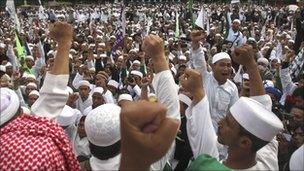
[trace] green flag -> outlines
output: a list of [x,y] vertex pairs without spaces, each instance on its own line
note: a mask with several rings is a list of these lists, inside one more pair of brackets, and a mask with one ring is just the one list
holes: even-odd
[[17,57],[19,60],[24,58],[25,56],[25,51],[22,41],[21,42],[20,37],[18,32],[16,29],[15,34],[16,44],[17,56]]
[[175,38],[178,39],[180,35],[179,22],[179,14],[177,10],[176,13],[176,23],[175,34]]
[[190,12],[191,18],[192,29],[193,27],[194,29],[193,13],[193,0],[189,0],[188,3],[188,8]]

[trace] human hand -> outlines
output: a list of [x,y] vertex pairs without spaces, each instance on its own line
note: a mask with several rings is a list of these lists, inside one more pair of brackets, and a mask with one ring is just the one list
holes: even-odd
[[245,45],[239,48],[236,48],[233,52],[233,53],[232,57],[235,62],[244,66],[248,68],[253,67],[251,66],[256,65],[255,58],[254,60],[255,53],[253,47],[250,45]]
[[203,83],[201,74],[197,71],[192,69],[186,69],[183,75],[179,77],[180,81],[180,82],[185,91],[189,92],[193,97],[193,100],[194,104],[198,103],[205,95],[203,87]]
[[195,50],[199,48],[200,44],[200,40],[201,42],[205,37],[205,35],[202,31],[198,30],[193,30],[190,35],[191,40],[192,44],[192,48]]
[[123,170],[127,169],[138,170],[148,170],[151,164],[159,160],[162,156],[166,154],[172,143],[175,138],[179,125],[179,121],[171,118],[167,118],[166,115],[167,110],[162,104],[158,103],[154,103],[143,101],[137,102],[127,102],[122,105],[121,115],[121,164],[120,169]]
[[61,43],[71,43],[73,36],[73,27],[69,24],[65,22],[57,22],[53,24],[52,24],[49,29],[49,33],[50,37],[56,41],[56,42]]
[[153,35],[148,35],[144,40],[142,47],[143,51],[150,57],[154,60],[165,58],[164,45],[163,41],[159,36]]

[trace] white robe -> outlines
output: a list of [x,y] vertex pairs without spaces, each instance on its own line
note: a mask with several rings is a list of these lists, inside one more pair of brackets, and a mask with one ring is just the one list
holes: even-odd
[[120,154],[116,156],[107,160],[101,160],[93,156],[90,158],[90,162],[91,168],[93,171],[108,170],[119,170],[121,154]]
[[92,103],[92,98],[89,94],[89,96],[84,102],[81,98],[81,97],[78,98],[76,102],[76,107],[82,114],[86,108],[92,105],[93,101]]

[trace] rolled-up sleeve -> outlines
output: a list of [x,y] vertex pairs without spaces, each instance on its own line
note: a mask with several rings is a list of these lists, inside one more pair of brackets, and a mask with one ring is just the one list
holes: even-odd
[[48,73],[47,72],[44,82],[43,86],[40,91],[40,95],[36,102],[32,105],[31,110],[33,114],[38,116],[45,117],[52,119],[59,115],[62,111],[62,110],[65,105],[68,98],[67,84],[68,84],[69,75],[55,75]]

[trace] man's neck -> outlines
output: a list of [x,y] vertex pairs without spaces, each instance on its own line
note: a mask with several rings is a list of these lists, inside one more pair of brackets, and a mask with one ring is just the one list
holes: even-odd
[[228,167],[232,169],[247,169],[253,167],[255,164],[256,166],[256,153],[254,153],[246,151],[246,152],[238,148],[232,149],[234,148],[229,148],[228,151],[228,157],[224,162],[224,164]]
[[83,102],[87,100],[89,96],[84,96],[86,97],[81,97],[81,98]]

